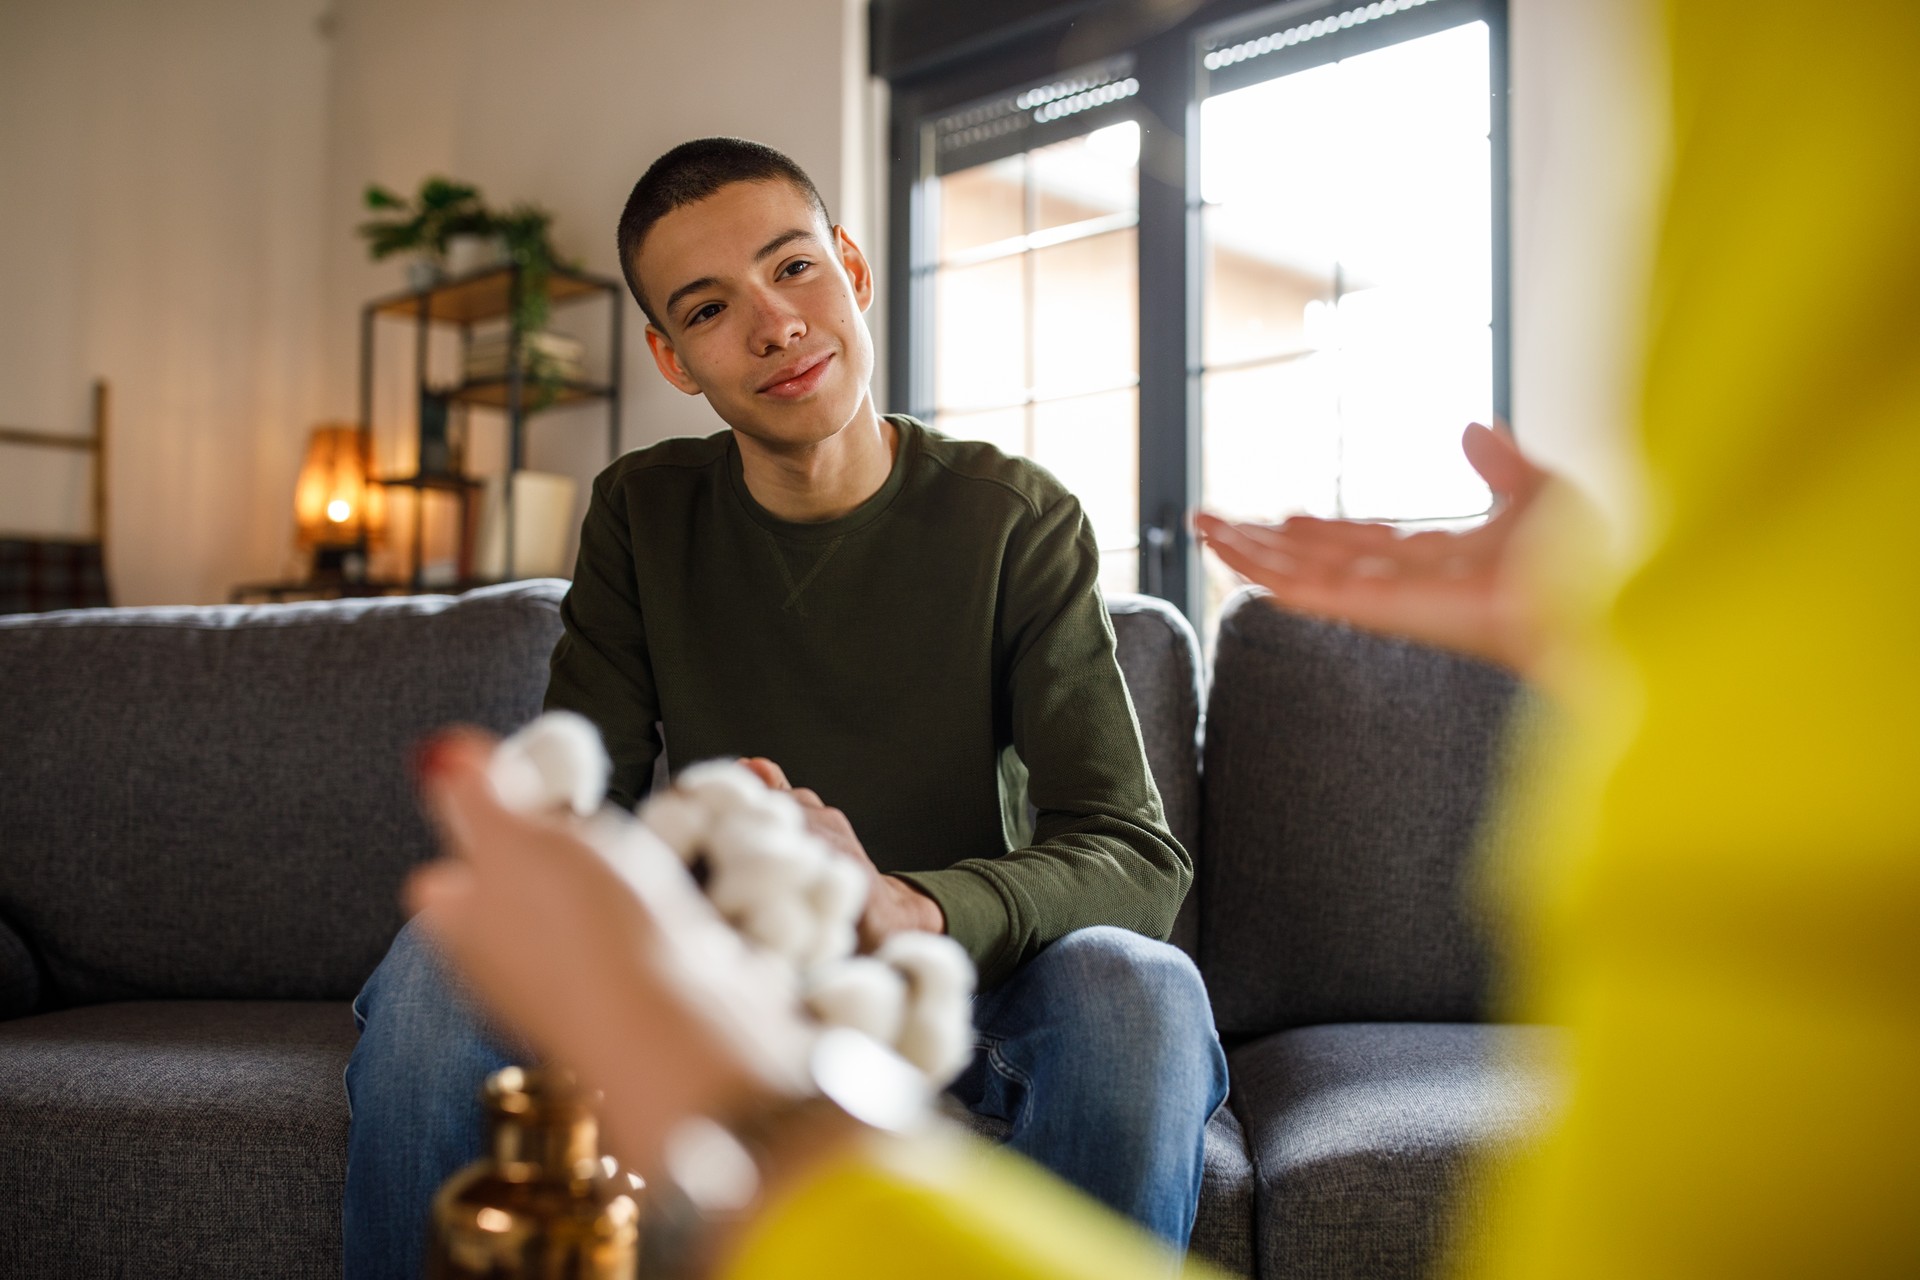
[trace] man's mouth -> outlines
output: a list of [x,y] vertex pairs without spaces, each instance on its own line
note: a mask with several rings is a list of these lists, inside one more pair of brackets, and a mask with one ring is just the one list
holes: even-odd
[[800,398],[814,390],[825,377],[832,358],[830,351],[805,358],[782,368],[767,382],[758,388],[758,393],[784,399]]

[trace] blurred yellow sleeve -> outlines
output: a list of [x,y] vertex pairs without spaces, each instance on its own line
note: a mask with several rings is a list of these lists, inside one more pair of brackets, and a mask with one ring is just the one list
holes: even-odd
[[1165,1280],[1177,1274],[1192,1280],[1206,1280],[1216,1274],[1191,1262],[1184,1269],[1165,1245],[1033,1164],[999,1148],[955,1135],[912,1140],[869,1142],[831,1160],[774,1202],[754,1225],[723,1272],[729,1280],[896,1280]]

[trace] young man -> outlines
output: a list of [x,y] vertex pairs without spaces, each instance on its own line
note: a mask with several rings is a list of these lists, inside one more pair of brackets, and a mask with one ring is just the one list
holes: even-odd
[[[1193,965],[1164,942],[1191,877],[1190,859],[1165,828],[1097,585],[1098,555],[1080,504],[1043,470],[981,444],[947,440],[909,418],[878,415],[869,388],[874,356],[863,318],[875,290],[870,266],[801,170],[779,152],[735,139],[704,139],[669,151],[638,182],[619,224],[619,253],[661,375],[685,393],[704,396],[728,429],[703,439],[672,439],[621,458],[595,481],[548,691],[548,707],[575,709],[599,725],[614,761],[611,796],[630,806],[644,793],[664,743],[674,767],[712,757],[745,757],[771,786],[793,786],[815,830],[867,870],[873,885],[860,936],[869,949],[901,929],[945,930],[967,947],[981,971],[976,1061],[952,1090],[973,1111],[1008,1122],[1010,1144],[1178,1246],[1186,1242],[1198,1200],[1205,1121],[1225,1095],[1225,1064]],[[344,1218],[348,1275],[409,1274],[418,1261],[432,1190],[481,1146],[476,1088],[501,1061],[410,925],[355,1003],[363,1034],[346,1076],[353,1112]],[[1038,815],[1030,838],[1016,836],[1029,798]]]

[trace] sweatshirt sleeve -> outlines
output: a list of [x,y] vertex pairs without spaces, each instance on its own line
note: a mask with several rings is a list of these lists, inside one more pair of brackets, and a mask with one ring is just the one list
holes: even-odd
[[1032,842],[998,857],[967,859],[946,869],[902,876],[939,902],[950,934],[968,948],[986,985],[997,984],[1049,942],[1080,928],[1111,924],[1164,941],[1192,879],[1191,859],[1168,828],[1116,653],[1114,634],[1098,584],[1099,552],[1077,499],[1065,494],[1039,513],[1011,540],[1003,578],[998,640],[1005,662],[1012,745],[1027,773],[1027,794],[1036,811]]
[[630,810],[647,792],[661,746],[656,731],[658,700],[647,644],[624,495],[606,472],[594,484],[582,529],[574,579],[560,606],[564,630],[550,660],[550,676],[544,702],[546,710],[569,710],[585,716],[600,729],[612,762],[608,797]]

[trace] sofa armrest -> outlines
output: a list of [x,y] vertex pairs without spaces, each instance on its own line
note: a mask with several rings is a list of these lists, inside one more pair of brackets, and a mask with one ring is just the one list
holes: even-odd
[[24,940],[8,923],[0,918],[0,1020],[15,1018],[32,1012],[38,1004],[41,986],[39,968]]

